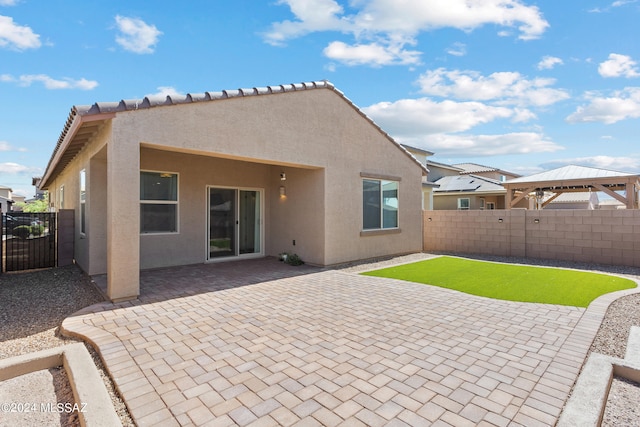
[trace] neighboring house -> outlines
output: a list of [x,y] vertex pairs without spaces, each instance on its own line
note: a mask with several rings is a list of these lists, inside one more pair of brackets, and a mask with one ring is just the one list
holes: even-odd
[[13,210],[12,206],[14,202],[12,194],[12,189],[8,187],[0,185],[0,211],[5,213]]
[[35,193],[34,200],[42,200],[45,196],[46,192],[40,188],[40,184],[42,179],[42,177],[32,177],[32,184],[35,188]]
[[[567,193],[562,193],[553,199],[545,208],[546,210],[553,209],[600,209],[600,202],[597,192],[569,192]],[[550,197],[546,197],[547,200]]]
[[[423,195],[422,200],[422,210],[433,210],[433,190],[439,186],[429,180],[428,176],[422,176],[422,191]],[[401,145],[414,156],[426,169],[429,174],[429,170],[427,165],[428,161],[428,157],[434,155],[434,153],[429,151],[406,145],[405,143]]]
[[447,164],[436,162],[431,160],[427,160],[428,175],[427,176],[430,182],[435,182],[441,178],[447,176],[458,176],[462,174],[465,170]]
[[461,174],[471,174],[488,178],[501,182],[505,182],[507,180],[517,178],[521,176],[521,175],[506,171],[498,168],[471,163],[461,163],[452,165],[453,166],[462,170]]
[[506,192],[499,181],[480,176],[472,175],[459,175],[457,176],[446,176],[442,177],[435,182],[440,186],[434,190],[434,210],[483,210],[504,209],[504,203]]
[[[512,177],[517,177],[518,175],[496,168],[469,163],[450,165],[427,160],[427,166],[429,170],[428,179],[439,186],[433,190],[433,210],[480,210],[505,209],[505,201],[506,191],[502,184],[502,180]],[[521,207],[526,207],[524,201]]]
[[621,202],[617,200],[613,199],[601,199],[603,200],[599,200],[599,209],[602,210],[611,210],[626,209],[626,206]]
[[26,197],[20,195],[12,194],[13,203],[12,208],[13,212],[22,211],[22,206],[26,201]]
[[144,269],[254,257],[275,256],[284,251],[296,253],[309,264],[329,265],[367,258],[422,251],[421,177],[427,173],[423,165],[368,118],[328,81],[203,93],[73,107],[39,186],[48,191],[52,207],[76,210],[75,260],[90,275],[107,273],[107,295],[113,300],[135,298],[139,293],[139,270]]

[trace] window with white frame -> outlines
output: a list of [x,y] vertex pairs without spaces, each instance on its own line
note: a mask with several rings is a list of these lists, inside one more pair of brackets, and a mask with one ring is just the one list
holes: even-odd
[[79,183],[79,190],[80,212],[80,233],[84,235],[86,232],[86,170],[82,169],[80,172]]
[[398,228],[398,182],[394,181],[375,179],[363,179],[363,230],[368,230],[389,229]]
[[59,191],[59,209],[64,209],[64,185],[61,185]]
[[490,210],[495,210],[495,202],[487,202],[487,209]]
[[458,198],[457,201],[458,210],[469,210],[470,208],[470,199],[468,198]]
[[178,221],[178,175],[174,173],[146,171],[141,171],[140,180],[140,229],[141,233],[176,233]]
[[479,208],[480,210],[484,210],[485,208],[485,198],[479,198]]

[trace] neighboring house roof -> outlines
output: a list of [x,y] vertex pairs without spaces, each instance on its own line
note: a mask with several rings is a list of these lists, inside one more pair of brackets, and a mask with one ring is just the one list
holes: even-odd
[[510,184],[515,183],[533,183],[553,181],[559,181],[604,178],[629,177],[635,176],[635,174],[614,171],[596,168],[578,166],[574,165],[569,165],[563,167],[523,177],[512,179],[506,182]]
[[414,151],[418,153],[422,154],[426,156],[431,156],[435,154],[435,153],[430,151],[415,147],[405,144],[400,144],[402,145],[410,151]]
[[233,98],[281,94],[291,92],[321,89],[329,89],[336,93],[401,150],[418,164],[425,175],[428,171],[425,166],[381,128],[330,82],[325,80],[319,81],[261,87],[247,88],[181,95],[155,96],[149,96],[142,99],[130,100],[122,100],[118,102],[98,102],[91,105],[73,106],[43,175],[41,185],[45,189],[51,176],[60,172],[76,155],[92,137],[102,123],[107,120],[111,119],[120,112],[202,102],[215,102]]
[[582,203],[589,202],[590,198],[595,197],[596,202],[598,199],[597,192],[589,193],[591,192],[567,192],[559,195],[550,202],[553,203]]
[[447,164],[437,162],[427,159],[427,167],[431,166],[452,170],[457,171],[461,173],[463,172],[463,169]]
[[599,201],[599,206],[603,207],[604,206],[614,206],[618,207],[618,206],[622,207],[626,206],[624,204],[617,200],[613,199],[605,199]]
[[463,175],[459,176],[448,176],[442,177],[435,182],[441,186],[433,191],[435,193],[443,193],[447,192],[464,193],[505,193],[506,191],[499,181],[475,175]]
[[424,176],[423,175],[422,182],[423,187],[439,187],[439,184],[437,184],[428,180],[428,177]]
[[505,175],[519,176],[519,175],[511,172],[505,171],[499,168],[472,163],[461,163],[452,165],[463,170],[462,174],[473,174],[491,172],[497,172]]
[[0,189],[8,190],[12,191],[13,190],[9,187],[5,187],[7,186],[0,185]]

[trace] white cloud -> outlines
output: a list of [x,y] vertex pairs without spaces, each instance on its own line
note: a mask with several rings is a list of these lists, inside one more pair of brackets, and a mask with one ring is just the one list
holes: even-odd
[[164,34],[153,25],[149,25],[140,19],[136,18],[124,17],[119,15],[115,17],[116,23],[119,33],[116,37],[116,42],[128,51],[141,54],[153,53],[155,45],[158,43],[159,36]]
[[625,5],[628,4],[636,3],[638,0],[617,0],[619,1],[614,1],[611,6],[614,7],[620,7]]
[[41,44],[39,35],[34,33],[30,27],[16,24],[11,17],[0,15],[0,47],[6,47],[20,51],[26,49],[39,48]]
[[55,79],[45,74],[27,75],[22,75],[16,78],[10,75],[5,74],[0,76],[0,81],[9,83],[10,82],[14,82],[26,87],[30,86],[35,82],[42,83],[46,89],[54,90],[65,89],[69,89],[92,90],[98,86],[98,82],[90,80],[84,78],[78,79],[65,78],[61,79]]
[[640,118],[640,87],[629,87],[620,91],[616,91],[610,97],[605,97],[592,94],[587,94],[588,104],[584,106],[579,106],[576,111],[567,117],[566,121],[570,123],[599,122],[607,124],[612,124],[622,120],[629,119]]
[[591,167],[632,173],[640,170],[640,157],[627,156],[623,157],[618,157],[599,155],[601,156],[594,156],[559,159],[545,163],[541,166],[546,169],[551,169],[569,165],[578,165],[586,167]]
[[17,4],[18,2],[18,0],[0,0],[0,6],[13,6]]
[[484,76],[474,71],[445,70],[443,67],[435,70],[431,70],[420,76],[418,80],[422,93],[435,96],[478,101],[492,101],[503,104],[547,106],[568,98],[569,94],[565,90],[550,88],[556,80],[548,78],[536,78],[529,80],[517,72],[496,72],[488,76]]
[[507,108],[490,106],[477,102],[457,102],[449,100],[437,102],[427,98],[419,99],[405,99],[394,102],[381,102],[362,109],[364,113],[370,117],[391,135],[398,139],[419,137],[423,135],[447,132],[462,132],[478,125],[488,123],[497,119],[511,118],[515,112]]
[[342,62],[348,65],[363,65],[368,64],[374,66],[392,65],[397,64],[402,65],[419,63],[419,58],[420,52],[403,50],[400,46],[385,46],[377,43],[365,44],[359,44],[351,46],[339,41],[334,41],[327,46],[324,50],[324,55],[331,59]]
[[557,65],[562,65],[563,63],[562,59],[561,59],[557,57],[550,56],[546,56],[542,58],[542,60],[537,64],[537,68],[540,70],[547,69],[551,69],[555,67]]
[[14,151],[25,152],[28,150],[24,148],[16,148],[9,144],[8,142],[4,141],[0,141],[0,152],[5,152]]
[[447,53],[453,56],[459,56],[459,57],[467,55],[466,46],[464,43],[457,42],[455,43],[454,43],[448,48],[446,50]]
[[13,174],[13,175],[18,174],[38,174],[42,173],[42,168],[36,167],[32,167],[19,164],[11,162],[0,163],[0,173]]
[[640,76],[640,72],[638,70],[637,62],[633,60],[630,56],[612,53],[611,53],[608,60],[600,63],[598,70],[599,74],[604,77],[624,77],[631,78]]
[[401,142],[433,151],[439,156],[459,157],[482,156],[491,156],[548,152],[555,152],[564,148],[542,134],[531,132],[517,132],[497,135],[458,135],[438,134]]
[[182,96],[183,94],[179,91],[173,87],[169,86],[161,86],[157,88],[157,92],[155,93],[145,95],[145,97],[153,98],[157,98],[171,96]]
[[[536,6],[525,6],[520,0],[489,0],[472,2],[465,0],[404,0],[402,7],[398,7],[397,0],[356,0],[349,2],[350,10],[356,10],[351,14],[347,14],[341,4],[334,0],[279,0],[277,4],[288,5],[296,19],[273,23],[270,30],[264,36],[266,42],[275,45],[282,45],[288,40],[313,32],[332,31],[351,35],[356,40],[348,50],[349,43],[333,41],[325,51],[333,59],[340,60],[348,64],[369,64],[374,65],[403,63],[414,64],[419,52],[405,51],[404,46],[416,44],[416,37],[420,32],[443,28],[456,28],[466,32],[485,25],[495,25],[512,29],[517,28],[520,39],[526,40],[539,38],[549,25]],[[388,60],[390,52],[403,60]],[[462,53],[461,49],[450,49],[451,54]]]

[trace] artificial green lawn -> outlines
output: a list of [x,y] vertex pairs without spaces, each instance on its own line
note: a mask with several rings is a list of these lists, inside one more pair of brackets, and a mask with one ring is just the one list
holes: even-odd
[[391,278],[432,285],[455,290],[479,296],[512,301],[542,303],[586,307],[596,298],[607,293],[636,287],[636,283],[631,280],[604,274],[553,268],[526,266],[480,261],[444,256],[423,261],[362,273],[365,275]]

